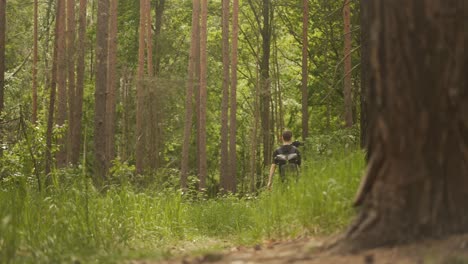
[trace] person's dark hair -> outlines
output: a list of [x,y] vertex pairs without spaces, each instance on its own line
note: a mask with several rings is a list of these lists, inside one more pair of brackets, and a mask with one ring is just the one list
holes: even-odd
[[290,141],[292,138],[292,132],[289,130],[287,130],[282,133],[282,137],[284,141]]

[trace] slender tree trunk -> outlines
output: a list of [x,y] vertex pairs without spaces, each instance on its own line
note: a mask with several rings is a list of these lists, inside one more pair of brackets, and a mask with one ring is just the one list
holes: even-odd
[[50,34],[50,26],[52,23],[51,19],[52,7],[54,0],[48,0],[47,5],[46,13],[43,24],[46,24],[47,26],[44,33],[45,37],[44,38],[44,45],[42,59],[44,62],[44,72],[47,74],[44,74],[44,82],[45,86],[49,86],[51,82],[49,78],[52,76],[48,73],[50,73],[48,56],[49,52]]
[[308,0],[303,0],[303,21],[302,44],[302,102],[302,139],[304,140],[308,137],[309,131],[309,123],[308,100],[309,95],[308,90],[308,31],[309,9]]
[[37,78],[38,50],[38,0],[34,0],[33,31],[33,56],[32,79],[32,122],[35,124],[37,121],[37,102],[38,98],[37,89]]
[[[5,77],[5,56],[6,24],[6,0],[0,0],[0,122],[2,119],[2,115],[4,107],[4,97]],[[0,127],[0,143],[3,143],[3,133]],[[0,148],[0,157],[4,156],[3,155],[3,148]]]
[[262,131],[263,143],[263,165],[264,167],[271,163],[271,151],[270,118],[270,100],[271,96],[270,85],[270,69],[269,65],[270,61],[271,32],[270,9],[270,0],[263,0],[262,12],[263,20],[263,28],[261,29],[262,41],[262,57],[260,67],[261,80],[260,107]]
[[229,162],[229,158],[228,156],[229,152],[228,148],[229,142],[228,136],[229,128],[228,124],[229,118],[229,88],[230,84],[229,49],[229,13],[230,5],[229,0],[222,0],[222,53],[223,75],[222,92],[221,115],[221,151],[220,174],[220,181],[221,187],[225,192],[229,190],[229,170],[228,166]]
[[106,117],[106,137],[107,141],[106,146],[106,155],[108,160],[111,161],[115,158],[115,117],[116,105],[117,81],[117,30],[118,32],[117,24],[118,0],[110,0],[109,34],[108,47],[108,75],[107,82]]
[[161,61],[161,54],[162,56],[160,42],[161,28],[163,24],[163,16],[165,8],[165,4],[166,0],[155,0],[155,23],[154,42],[154,46],[155,74],[158,75],[160,71]]
[[239,17],[239,0],[233,0],[232,21],[232,35],[231,64],[231,79],[230,102],[230,120],[229,124],[230,128],[229,137],[229,179],[230,191],[235,192],[237,191],[237,143],[236,139],[237,133],[237,81],[238,55],[238,48],[239,26],[238,15]]
[[52,142],[54,118],[55,106],[56,95],[57,81],[57,67],[59,44],[59,29],[61,26],[60,24],[62,20],[60,17],[62,14],[61,9],[64,2],[60,0],[57,0],[56,11],[55,35],[53,57],[51,74],[50,83],[49,110],[48,115],[46,137],[45,163],[45,173],[47,176],[46,180],[46,184],[49,185],[50,183],[50,174],[53,162],[52,151]]
[[144,148],[145,136],[143,128],[143,116],[144,94],[144,85],[143,81],[145,66],[145,37],[146,23],[145,16],[146,18],[145,6],[146,0],[140,0],[140,11],[139,34],[139,47],[138,58],[137,81],[137,100],[136,123],[136,171],[139,175],[143,173],[144,165]]
[[370,37],[370,103],[375,112],[370,124],[369,140],[373,147],[366,175],[361,184],[355,203],[362,206],[359,215],[349,230],[344,244],[345,248],[360,249],[411,241],[420,238],[446,235],[468,231],[468,119],[466,115],[468,111],[467,73],[468,65],[466,18],[468,7],[463,1],[429,0],[412,1],[400,0],[374,1],[370,12],[372,29]]
[[200,8],[200,4],[199,0],[193,0],[192,23],[191,40],[189,61],[188,70],[188,76],[186,86],[185,111],[185,115],[184,134],[182,150],[181,173],[181,187],[186,190],[187,186],[187,181],[189,166],[189,160],[190,140],[192,124],[193,114],[193,92],[195,84],[198,79],[195,75],[195,70],[196,64],[199,64],[198,58],[196,54],[199,53],[198,45],[196,44],[199,40],[199,30]]
[[344,0],[343,14],[344,24],[344,75],[344,97],[345,115],[345,119],[346,127],[350,127],[353,125],[353,121],[352,106],[353,108],[352,99],[352,86],[351,71],[352,67],[351,56],[351,51],[352,39],[350,27],[351,22],[350,15],[350,0]]
[[76,100],[75,81],[75,36],[76,32],[75,13],[75,0],[67,0],[67,50],[68,86],[68,114],[69,123],[67,149],[67,161],[71,163],[72,157],[72,147],[74,138],[74,134],[77,132],[73,129],[76,127],[74,118],[76,116],[74,112],[75,110],[74,104]]
[[103,183],[107,176],[108,160],[106,156],[106,101],[108,64],[108,47],[109,25],[109,0],[99,0],[98,7],[97,29],[96,40],[96,66],[95,89],[95,101],[94,134],[95,157],[94,172],[96,182]]
[[82,117],[83,97],[84,89],[85,73],[86,31],[87,2],[88,0],[80,0],[79,19],[79,23],[77,59],[77,71],[76,78],[77,80],[75,93],[75,97],[73,100],[73,107],[74,121],[71,129],[74,131],[73,135],[70,160],[72,164],[76,165],[79,161],[82,131]]
[[[61,8],[59,9],[60,15],[56,23],[58,23],[59,27],[56,38],[58,38],[57,69],[57,115],[57,126],[64,126],[67,119],[67,89],[66,84],[67,70],[66,42],[66,0],[57,0],[62,3],[56,6]],[[66,164],[66,130],[65,133],[62,137],[58,139],[58,150],[56,156],[57,167],[60,168],[64,167]]]
[[207,23],[208,5],[207,0],[201,0],[201,15],[200,38],[200,90],[199,121],[199,138],[198,142],[199,146],[199,189],[203,191],[206,187],[207,170],[206,133],[206,122],[207,100]]

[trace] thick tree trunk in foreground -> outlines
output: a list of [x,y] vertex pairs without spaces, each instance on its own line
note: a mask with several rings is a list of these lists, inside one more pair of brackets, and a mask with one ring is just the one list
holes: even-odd
[[206,130],[207,99],[207,25],[208,5],[207,0],[201,0],[201,13],[200,36],[200,97],[199,114],[199,137],[198,141],[199,147],[199,189],[203,191],[206,187],[207,169],[207,162],[206,139],[207,135]]
[[362,205],[362,210],[347,234],[347,245],[354,249],[366,248],[409,241],[423,237],[440,236],[468,231],[468,153],[468,74],[468,65],[466,18],[468,7],[463,1],[429,0],[408,1],[404,0],[380,0],[374,2],[371,12],[371,35],[370,39],[371,69],[371,103],[376,117],[372,119],[369,140],[373,147],[367,171],[356,200],[356,205]]
[[229,163],[228,151],[228,147],[229,143],[228,136],[229,126],[228,128],[229,112],[229,88],[230,84],[229,45],[229,0],[222,0],[222,53],[223,75],[222,92],[221,115],[221,148],[220,177],[220,183],[221,187],[224,191],[228,191],[229,173],[228,163]]
[[236,149],[237,121],[237,76],[238,54],[238,47],[239,25],[238,17],[239,15],[239,0],[233,0],[232,21],[232,39],[231,62],[231,78],[230,101],[229,142],[229,178],[228,191],[236,192],[237,182],[237,153]]
[[98,4],[97,35],[96,33],[96,67],[95,92],[94,142],[95,150],[94,170],[95,180],[98,182],[102,182],[107,176],[108,161],[106,155],[106,101],[108,64],[108,51],[109,7],[109,0],[100,0]]
[[302,46],[302,104],[302,140],[305,140],[308,136],[309,132],[309,128],[308,97],[308,39],[308,23],[309,15],[308,0],[303,0],[303,23]]
[[352,99],[352,85],[351,72],[352,68],[351,53],[352,40],[351,31],[350,4],[350,0],[345,0],[343,9],[344,29],[344,93],[345,121],[346,127],[351,127],[353,124],[353,114],[352,110],[353,106]]
[[[5,75],[5,47],[6,25],[6,0],[0,0],[0,121],[1,119],[1,115],[3,111],[4,105],[4,97]],[[1,129],[0,130],[0,144],[3,141],[2,136],[3,135]],[[0,148],[0,158],[3,154],[3,148]]]
[[198,82],[198,77],[195,70],[197,64],[199,64],[198,56],[199,50],[197,43],[199,43],[199,28],[200,8],[200,4],[199,0],[193,0],[192,22],[191,41],[189,57],[188,73],[185,103],[185,113],[184,134],[182,150],[181,171],[181,188],[186,189],[187,187],[187,183],[189,164],[189,160],[190,138],[192,129],[193,107],[193,93],[195,84]]

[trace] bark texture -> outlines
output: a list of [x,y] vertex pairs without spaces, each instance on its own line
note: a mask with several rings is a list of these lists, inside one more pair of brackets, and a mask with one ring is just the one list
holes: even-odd
[[68,105],[68,114],[69,126],[67,138],[67,162],[70,163],[72,159],[72,147],[74,138],[75,138],[73,134],[77,132],[73,129],[75,126],[75,109],[74,105],[76,100],[76,93],[75,86],[76,88],[75,77],[75,36],[76,32],[75,13],[75,0],[67,0],[67,30],[66,34],[67,42],[67,59],[68,81],[68,99],[67,97]]
[[370,101],[376,117],[371,119],[369,139],[373,147],[366,174],[354,203],[363,207],[347,234],[346,246],[359,249],[405,242],[424,237],[441,236],[468,231],[468,145],[468,74],[468,69],[466,18],[468,6],[461,1],[431,0],[408,1],[404,0],[380,0],[374,2],[371,10],[370,61],[371,68]]
[[109,34],[108,47],[108,77],[107,82],[106,117],[106,137],[107,141],[106,146],[106,155],[108,160],[111,161],[115,158],[115,126],[116,104],[117,82],[118,79],[117,74],[117,39],[118,23],[117,25],[118,0],[110,0]]
[[263,0],[262,11],[263,26],[261,30],[262,40],[262,56],[260,66],[261,83],[260,102],[260,114],[262,131],[263,145],[263,166],[266,166],[271,163],[271,148],[270,119],[270,103],[271,99],[270,82],[270,59],[271,37],[271,11],[270,0]]
[[229,160],[229,152],[228,148],[229,144],[228,136],[229,128],[228,124],[229,118],[229,93],[230,81],[229,48],[229,0],[222,0],[222,55],[223,73],[222,92],[221,115],[221,151],[220,174],[220,181],[221,187],[224,191],[228,191],[229,187],[229,170],[228,166]]
[[[58,126],[64,126],[67,119],[67,89],[66,85],[67,69],[66,40],[66,0],[58,0],[58,2],[62,2],[57,7],[60,14],[57,18],[56,22],[59,25],[58,30],[56,37],[58,42],[57,57],[57,111],[56,122]],[[56,155],[56,159],[57,167],[61,168],[66,165],[66,131],[63,136],[58,139],[58,149]]]
[[208,8],[208,4],[207,0],[201,0],[201,12],[200,35],[200,89],[199,120],[199,137],[198,141],[199,149],[199,189],[203,191],[206,187],[207,169],[206,132],[207,96],[207,24]]
[[237,182],[237,145],[236,141],[237,129],[237,76],[238,54],[239,20],[238,22],[239,12],[239,0],[233,0],[232,21],[232,34],[231,67],[231,81],[230,98],[230,102],[229,141],[229,191],[236,192]]

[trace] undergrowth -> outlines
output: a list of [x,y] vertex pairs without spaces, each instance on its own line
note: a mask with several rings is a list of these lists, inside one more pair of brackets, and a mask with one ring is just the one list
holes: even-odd
[[90,179],[79,172],[63,172],[67,180],[46,191],[38,192],[27,177],[15,176],[5,178],[0,184],[0,263],[64,263],[74,262],[87,263],[118,262],[128,259],[139,259],[143,258],[158,259],[169,257],[172,248],[185,247],[189,250],[198,250],[219,245],[249,244],[258,243],[266,239],[280,239],[302,235],[326,235],[338,230],[347,224],[353,212],[350,204],[364,166],[362,153],[358,151],[341,152],[326,156],[310,156],[303,166],[302,175],[298,182],[282,185],[275,181],[272,191],[262,191],[258,195],[228,196],[208,199],[201,196],[186,194],[168,187],[163,191],[137,188],[126,182],[113,185],[104,193],[95,190]]

